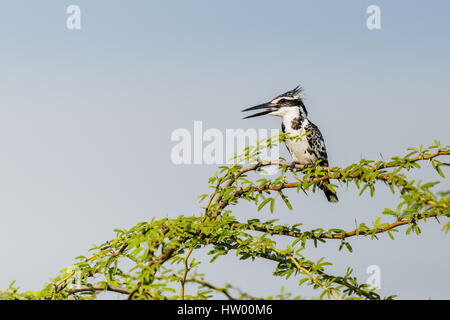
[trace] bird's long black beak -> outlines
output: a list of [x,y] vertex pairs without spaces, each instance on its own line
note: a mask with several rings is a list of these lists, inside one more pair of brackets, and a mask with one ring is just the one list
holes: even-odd
[[248,116],[243,118],[244,119],[246,119],[260,116],[265,115],[277,110],[277,107],[274,105],[270,103],[266,103],[259,105],[242,110],[241,112],[251,111],[253,110],[266,109],[265,111]]

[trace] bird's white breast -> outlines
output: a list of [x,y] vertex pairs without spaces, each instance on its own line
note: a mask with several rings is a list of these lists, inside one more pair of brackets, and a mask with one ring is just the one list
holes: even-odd
[[301,138],[299,139],[286,140],[286,144],[289,151],[294,161],[300,164],[309,164],[314,163],[317,161],[316,157],[312,154],[308,152],[308,148],[310,148],[310,146],[307,139],[305,127],[308,122],[308,119],[303,119],[302,126],[298,129],[292,129],[292,119],[286,118],[288,119],[283,119],[284,128],[286,133],[288,133],[292,136]]

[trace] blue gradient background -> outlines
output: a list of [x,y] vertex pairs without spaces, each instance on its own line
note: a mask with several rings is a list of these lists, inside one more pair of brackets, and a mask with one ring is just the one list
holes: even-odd
[[[305,88],[305,101],[311,120],[321,128],[332,164],[344,166],[362,157],[378,159],[405,153],[408,146],[431,145],[435,139],[449,145],[450,5],[449,1],[185,1],[35,1],[5,0],[0,3],[0,196],[2,259],[0,270],[0,288],[6,288],[14,279],[22,289],[38,289],[61,269],[75,262],[74,257],[86,253],[88,248],[114,236],[112,229],[130,227],[136,223],[156,217],[199,214],[197,196],[207,191],[207,178],[215,172],[215,165],[174,166],[170,159],[170,135],[177,127],[192,130],[193,120],[202,120],[204,128],[280,128],[279,118],[241,120],[241,109],[264,101],[299,84]],[[449,236],[440,231],[443,226],[431,221],[426,223],[420,236],[405,236],[402,229],[396,242],[383,235],[376,241],[352,239],[353,253],[337,252],[338,243],[331,242],[304,251],[308,257],[315,259],[325,256],[334,262],[331,271],[340,275],[351,265],[362,283],[367,278],[366,269],[371,263],[381,266],[381,295],[397,294],[404,299],[449,299]],[[239,218],[280,218],[282,223],[304,222],[304,228],[337,227],[352,229],[354,222],[371,222],[386,207],[396,207],[396,198],[380,185],[374,200],[367,195],[358,197],[355,189],[340,190],[340,204],[327,204],[321,194],[301,195],[289,194],[295,208],[293,212],[280,208],[275,217],[266,212],[258,213],[247,203],[234,209]],[[296,281],[281,281],[270,276],[275,264],[263,261],[247,264],[229,256],[212,265],[205,264],[200,268],[207,274],[206,279],[218,285],[230,283],[257,295],[277,294],[281,286],[307,298],[318,293],[296,286]],[[66,7],[71,4],[80,5],[82,14],[82,30],[72,32],[66,28]],[[381,6],[382,30],[372,32],[366,28],[366,9],[371,3]],[[417,178],[436,180],[436,175],[427,167]],[[438,189],[450,189],[447,179]],[[206,251],[200,251],[197,258],[204,257]]]

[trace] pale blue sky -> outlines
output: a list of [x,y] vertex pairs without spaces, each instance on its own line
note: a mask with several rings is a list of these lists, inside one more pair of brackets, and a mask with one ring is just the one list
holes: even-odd
[[[280,128],[278,118],[242,120],[241,109],[264,101],[299,84],[305,88],[305,101],[311,120],[319,126],[324,134],[331,163],[344,166],[363,157],[379,159],[380,152],[386,158],[406,151],[407,147],[433,143],[433,138],[449,145],[448,120],[450,116],[448,97],[450,42],[450,3],[446,1],[183,1],[79,1],[43,0],[39,1],[3,0],[0,5],[0,210],[1,214],[0,239],[4,245],[0,277],[0,288],[7,287],[14,278],[23,289],[37,289],[94,244],[113,237],[112,229],[128,227],[152,217],[187,215],[199,212],[198,195],[207,191],[207,178],[215,172],[215,166],[175,166],[170,162],[171,134],[176,127],[192,130],[194,120],[202,120],[205,128]],[[367,265],[376,264],[382,268],[382,295],[398,294],[403,298],[449,298],[449,237],[440,231],[442,225],[429,221],[420,237],[399,235],[399,241],[392,242],[385,236],[374,242],[363,239],[353,239],[354,253],[336,252],[337,244],[324,245],[306,252],[312,257],[330,256],[337,274],[350,264],[364,282]],[[283,223],[304,222],[307,229],[321,226],[351,229],[355,220],[370,222],[386,207],[395,207],[395,199],[380,185],[378,198],[357,197],[357,190],[340,191],[341,202],[335,206],[329,205],[321,195],[291,195],[295,212],[279,211]],[[252,293],[278,294],[280,285],[271,275],[274,265],[259,261],[249,269],[233,257],[228,257],[212,267],[204,266],[208,279],[220,285],[226,282],[246,288]],[[66,7],[71,4],[80,5],[82,13],[82,30],[70,32],[66,27]],[[370,32],[366,27],[366,9],[371,3],[381,6],[382,30]],[[252,207],[245,204],[234,211],[242,219],[257,217]],[[297,290],[294,283],[281,282],[290,290],[303,295],[312,294],[307,290]],[[436,179],[429,169],[420,177]],[[449,189],[448,179],[440,188]],[[239,266],[241,273],[231,272]]]

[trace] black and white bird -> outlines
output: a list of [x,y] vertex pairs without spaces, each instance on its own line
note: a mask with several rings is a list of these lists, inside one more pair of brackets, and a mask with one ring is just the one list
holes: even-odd
[[[293,164],[297,163],[301,165],[313,165],[320,161],[320,166],[328,166],[328,159],[325,145],[323,137],[318,127],[307,119],[308,114],[300,94],[304,90],[298,86],[292,90],[282,94],[276,97],[269,102],[242,110],[242,112],[263,109],[264,111],[245,117],[244,119],[265,115],[270,115],[282,117],[282,132],[294,137],[298,136],[302,139],[290,139],[285,142],[287,148],[293,159]],[[330,183],[327,179],[323,184],[318,185],[324,192],[329,202],[338,202],[337,195],[328,189],[325,184]],[[310,134],[305,135],[308,131]]]

